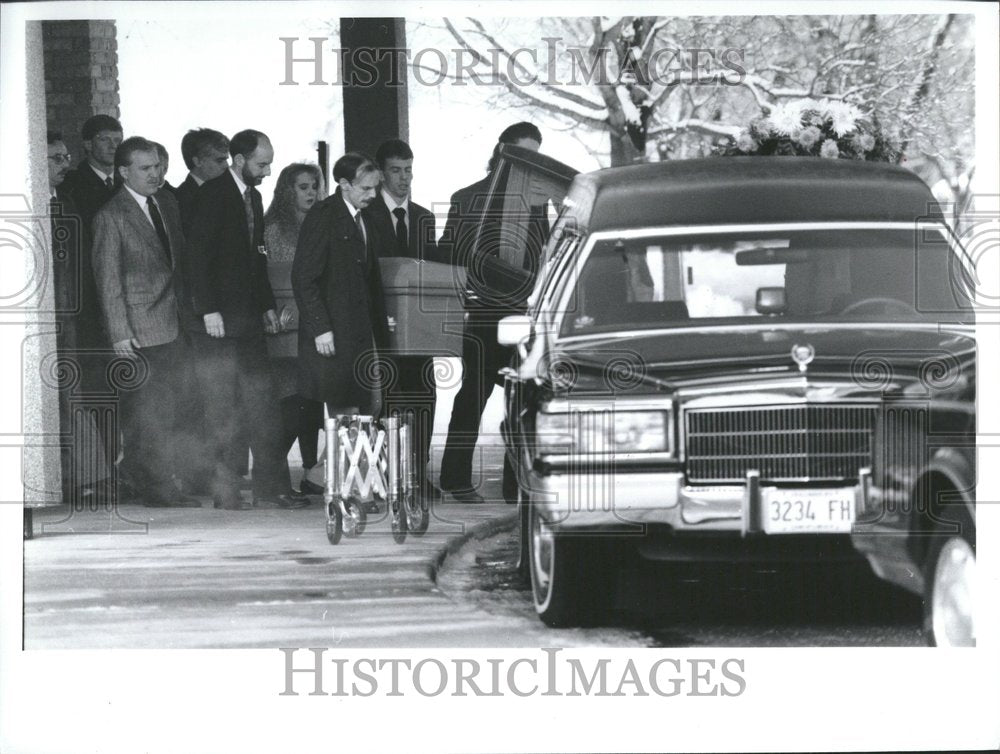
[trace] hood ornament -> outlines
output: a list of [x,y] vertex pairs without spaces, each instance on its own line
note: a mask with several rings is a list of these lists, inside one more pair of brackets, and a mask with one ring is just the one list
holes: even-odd
[[802,345],[796,344],[791,348],[791,357],[796,364],[798,364],[800,372],[806,372],[808,366],[813,360],[815,356],[815,350],[813,346],[809,344]]

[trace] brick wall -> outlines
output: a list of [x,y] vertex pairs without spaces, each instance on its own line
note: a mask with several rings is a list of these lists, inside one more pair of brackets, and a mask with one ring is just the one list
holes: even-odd
[[120,119],[117,46],[115,21],[107,20],[83,21],[47,21],[42,23],[43,50],[48,128],[61,131],[75,164],[84,155],[80,135],[82,124],[89,117],[96,114],[107,114]]

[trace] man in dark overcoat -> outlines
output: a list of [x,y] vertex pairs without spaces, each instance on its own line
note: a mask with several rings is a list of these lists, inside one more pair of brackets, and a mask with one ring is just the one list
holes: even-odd
[[292,286],[300,314],[299,338],[300,394],[306,398],[325,402],[331,415],[368,414],[376,409],[375,347],[385,347],[388,342],[388,329],[379,267],[375,250],[378,244],[375,229],[366,224],[361,212],[374,198],[381,179],[378,168],[368,156],[348,152],[335,163],[332,175],[338,186],[334,194],[311,209],[303,222],[292,269]]

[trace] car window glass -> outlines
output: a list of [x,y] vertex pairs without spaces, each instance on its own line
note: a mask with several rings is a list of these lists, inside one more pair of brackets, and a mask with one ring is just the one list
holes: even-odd
[[943,312],[968,311],[969,302],[955,282],[955,257],[944,235],[938,229],[916,233],[913,228],[882,229],[828,228],[760,233],[717,233],[679,237],[668,236],[602,240],[596,244],[577,278],[561,331],[565,335],[612,330],[687,325],[694,321],[760,321],[768,319],[817,319],[827,321],[908,321],[938,316]]

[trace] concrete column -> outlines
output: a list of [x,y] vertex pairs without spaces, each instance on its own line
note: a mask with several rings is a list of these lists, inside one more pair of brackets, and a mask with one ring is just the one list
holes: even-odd
[[346,151],[361,151],[373,156],[376,149],[385,139],[396,138],[408,140],[408,97],[405,49],[405,21],[401,18],[343,18],[340,22],[340,46],[345,49],[343,97],[345,147]]

